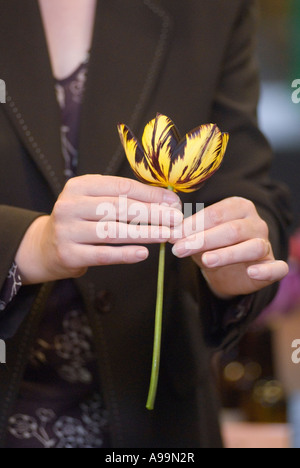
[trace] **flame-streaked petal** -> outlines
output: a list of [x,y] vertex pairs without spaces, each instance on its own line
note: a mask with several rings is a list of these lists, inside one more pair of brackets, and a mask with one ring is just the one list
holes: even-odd
[[132,169],[139,180],[144,183],[152,185],[156,185],[161,186],[161,183],[156,179],[155,175],[150,167],[146,158],[143,150],[139,142],[134,135],[131,130],[127,126],[123,124],[119,124],[118,129],[121,141],[123,146],[128,160]]
[[200,126],[186,135],[178,145],[173,154],[169,175],[169,185],[173,187],[176,191],[189,192],[198,190],[200,185],[214,174],[219,168],[221,164],[227,147],[229,136],[227,133],[222,134],[217,126],[213,124]]
[[223,161],[225,152],[228,144],[229,135],[226,133],[221,136],[223,136],[222,143],[222,147],[220,152],[213,163],[208,168],[201,171],[199,175],[190,181],[185,184],[179,184],[175,186],[176,191],[187,192],[187,193],[196,191],[200,189],[206,181],[212,177],[219,169]]
[[192,190],[194,191],[198,190],[202,185],[205,182],[217,172],[222,164],[227,147],[229,139],[229,135],[230,134],[226,133],[221,134],[219,146],[216,150],[214,154],[214,159],[210,160],[208,153],[207,154],[207,160],[205,155],[203,161],[203,162],[199,168],[198,174],[195,173],[190,183],[187,184],[186,188],[191,188],[196,187]]
[[167,186],[168,184],[168,179],[173,151],[174,151],[180,140],[180,136],[178,131],[171,119],[161,114],[157,114],[156,118],[151,121],[146,125],[143,136],[142,141],[143,146],[148,163],[151,167],[156,178]]

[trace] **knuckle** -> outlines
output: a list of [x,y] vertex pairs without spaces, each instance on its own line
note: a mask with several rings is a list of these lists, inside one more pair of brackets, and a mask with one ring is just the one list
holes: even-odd
[[234,197],[236,203],[241,207],[242,207],[245,212],[249,214],[252,214],[257,211],[256,210],[255,204],[250,200],[246,198],[240,197]]
[[115,223],[107,221],[102,221],[97,223],[96,232],[98,239],[102,240],[103,241],[109,241],[117,238],[118,237],[118,233],[117,226]]
[[63,243],[58,243],[56,246],[56,254],[59,264],[65,268],[74,268],[73,261],[72,263],[73,256],[71,250],[69,246]]
[[216,226],[217,225],[219,225],[223,223],[224,217],[223,210],[220,208],[215,206],[211,208],[209,216],[211,223]]
[[59,246],[63,243],[64,243],[65,237],[65,229],[60,215],[54,215],[53,217],[53,221],[51,225],[51,230],[52,244],[53,242],[55,248],[58,249]]
[[133,185],[133,181],[129,180],[131,179],[120,178],[116,178],[117,190],[120,195],[127,195],[133,191],[134,190]]
[[60,197],[54,206],[53,215],[56,220],[64,219],[67,214],[69,214],[70,210],[70,205],[71,205],[68,199],[63,197]]
[[131,263],[131,256],[129,250],[125,249],[122,249],[121,256],[121,263],[123,264],[127,264]]
[[154,205],[158,203],[159,201],[159,197],[163,202],[163,197],[165,192],[164,189],[159,188],[155,187],[148,187],[148,191],[147,198],[149,203]]
[[113,202],[113,209],[117,216],[116,222],[118,218],[120,220],[122,220],[122,222],[128,222],[129,220],[129,213],[130,209],[127,203],[122,203],[122,198],[120,199],[114,199]]
[[225,264],[230,265],[235,263],[236,261],[236,257],[235,252],[231,249],[227,249],[226,254],[224,251],[223,254],[222,258],[223,264]]
[[190,236],[187,243],[186,244],[186,248],[188,249],[197,251],[197,250],[201,249],[204,251],[209,251],[211,247],[208,239],[205,235],[204,233],[200,235],[194,235]]
[[269,248],[268,243],[263,239],[256,239],[255,242],[255,251],[256,251],[258,256],[261,258],[265,257],[267,255]]
[[99,265],[107,265],[111,263],[111,257],[112,257],[109,249],[104,247],[100,248],[99,248],[95,254],[95,263]]
[[228,232],[229,241],[233,244],[237,243],[241,240],[242,230],[243,232],[242,225],[240,222],[232,222],[230,223],[229,224],[229,234]]
[[269,238],[269,227],[267,223],[267,222],[260,218],[260,230],[266,240],[267,239]]
[[78,178],[73,178],[69,179],[66,183],[64,188],[64,192],[73,192],[74,188],[77,183]]
[[57,250],[60,244],[60,242],[63,236],[63,232],[61,228],[61,226],[59,222],[55,222],[52,227],[52,232],[53,242],[55,246],[56,250]]
[[80,192],[84,187],[88,187],[94,179],[95,177],[99,177],[101,176],[91,175],[80,175],[82,176],[73,177],[69,179],[66,183],[64,187],[63,193],[72,194],[72,196],[75,194]]
[[252,201],[247,199],[243,199],[243,204],[246,211],[251,214],[254,213],[256,213],[256,209],[255,205]]
[[87,273],[87,268],[85,268],[75,269],[77,268],[73,269],[71,274],[72,278],[80,278],[85,275],[86,271]]

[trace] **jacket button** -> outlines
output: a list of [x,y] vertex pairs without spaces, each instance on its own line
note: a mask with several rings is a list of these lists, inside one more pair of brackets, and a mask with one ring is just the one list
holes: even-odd
[[105,290],[97,293],[95,299],[95,307],[97,311],[101,314],[107,314],[111,312],[112,310],[112,299],[111,294],[109,291]]

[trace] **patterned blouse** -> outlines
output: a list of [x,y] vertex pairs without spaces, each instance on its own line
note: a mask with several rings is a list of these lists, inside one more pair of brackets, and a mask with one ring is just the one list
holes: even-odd
[[[15,408],[9,420],[7,435],[7,448],[109,448],[107,413],[104,407],[97,380],[96,363],[91,329],[84,311],[81,298],[71,280],[59,281],[54,291],[49,299],[39,331],[38,338],[33,347]],[[66,180],[76,175],[78,156],[78,133],[81,104],[83,99],[88,67],[88,59],[69,78],[55,82],[57,99],[61,109],[62,122],[61,129],[62,152],[64,159]],[[0,296],[0,310],[4,310],[6,306],[15,296],[22,285],[17,265],[13,264]]]

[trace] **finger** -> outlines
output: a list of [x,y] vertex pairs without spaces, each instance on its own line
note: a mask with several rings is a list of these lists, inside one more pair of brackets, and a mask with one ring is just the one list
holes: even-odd
[[154,226],[132,225],[123,223],[107,222],[101,223],[97,223],[96,235],[97,233],[98,242],[112,244],[149,244],[166,243],[170,237],[170,229],[166,227]]
[[239,220],[254,216],[259,218],[254,204],[250,201],[243,198],[233,197],[224,200],[208,207],[192,216],[185,219],[182,226],[178,226],[172,233],[172,243],[174,243],[180,239],[191,236],[191,235],[203,230],[208,230],[221,225],[235,220]]
[[251,201],[241,197],[232,197],[224,200],[208,207],[204,211],[204,221],[205,231],[212,228],[229,222],[235,220],[248,218],[250,216],[257,215],[257,211],[255,205]]
[[124,223],[135,221],[142,224],[161,225],[172,227],[182,224],[183,218],[183,213],[177,209],[163,205],[138,202],[124,197],[79,197],[76,202],[69,206],[69,210],[73,209],[73,217],[89,221],[120,221]]
[[288,274],[289,270],[288,264],[282,261],[276,261],[272,262],[266,263],[250,266],[247,271],[247,272],[250,279],[262,282],[272,283],[275,282],[280,281]]
[[73,226],[71,235],[70,235],[72,242],[80,244],[92,245],[103,244],[150,244],[163,243],[167,242],[170,236],[170,228],[163,226],[153,226],[133,225],[124,223],[108,222],[100,222],[96,223],[90,222],[84,222]]
[[147,248],[139,246],[124,246],[120,247],[100,246],[89,246],[77,245],[74,254],[77,263],[77,267],[86,267],[101,266],[139,263],[146,260],[150,254]]
[[84,195],[94,197],[111,197],[126,196],[131,199],[148,203],[165,203],[168,205],[173,205],[177,207],[181,206],[181,202],[178,196],[173,192],[162,188],[149,186],[133,180],[119,177],[96,175],[87,175],[85,176],[77,177],[70,180],[66,185],[65,189],[72,195]]
[[238,244],[257,237],[255,224],[249,219],[245,219],[243,220],[236,220],[213,228],[207,231],[199,233],[179,241],[174,245],[173,250],[174,255],[180,258],[188,257],[197,253],[206,252]]
[[266,258],[271,252],[271,246],[269,242],[263,239],[252,239],[252,240],[244,242],[235,246],[229,247],[212,252],[205,253],[202,257],[202,262],[205,267],[210,268],[217,268],[241,263],[256,262]]
[[204,231],[205,226],[204,219],[205,214],[204,209],[193,216],[191,216],[183,220],[182,224],[177,224],[171,232],[171,237],[170,242],[173,244],[177,243],[180,240],[187,238]]

